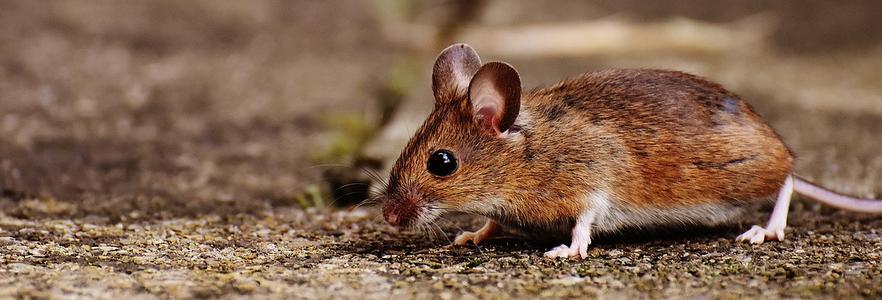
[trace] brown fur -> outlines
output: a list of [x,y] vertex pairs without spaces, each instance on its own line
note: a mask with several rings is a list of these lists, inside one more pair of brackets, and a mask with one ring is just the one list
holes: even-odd
[[[593,137],[575,132],[564,131],[569,138],[582,142],[585,146],[610,148],[610,158],[618,162],[608,175],[616,179],[612,182],[615,193],[628,196],[620,198],[635,205],[661,206],[697,204],[709,201],[741,201],[766,197],[775,194],[792,168],[792,155],[773,130],[760,119],[748,105],[719,85],[682,72],[651,70],[609,70],[584,75],[548,88],[538,89],[524,99],[525,105],[549,122],[536,122],[538,132],[553,131],[562,125],[577,126],[595,126],[601,131],[615,135],[613,140],[623,148],[611,147]],[[552,136],[544,143],[551,145],[562,142],[559,137]]]
[[[686,73],[657,70],[609,70],[585,74],[549,87],[539,88],[523,95],[518,118],[509,134],[488,134],[474,118],[474,110],[464,90],[436,92],[436,107],[404,149],[392,170],[383,215],[394,216],[401,226],[425,222],[448,210],[469,212],[484,215],[506,225],[528,230],[550,231],[569,230],[573,221],[586,207],[585,195],[593,191],[605,191],[621,205],[633,208],[681,208],[710,203],[736,206],[744,202],[773,196],[792,169],[792,156],[773,130],[736,96],[714,83]],[[437,178],[425,170],[428,156],[439,148],[452,151],[459,159],[459,169],[451,177]]]

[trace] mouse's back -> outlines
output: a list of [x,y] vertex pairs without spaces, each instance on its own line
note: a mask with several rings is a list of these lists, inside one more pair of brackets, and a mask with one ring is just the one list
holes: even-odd
[[[640,69],[630,70],[595,71],[545,88],[537,89],[524,98],[524,105],[534,112],[532,118],[542,117],[546,122],[536,122],[536,131],[559,132],[571,135],[579,135],[577,128],[598,128],[615,136],[613,144],[606,138],[602,143],[588,147],[603,147],[612,144],[611,158],[617,165],[608,170],[615,182],[611,188],[624,201],[635,205],[664,207],[705,203],[709,201],[746,201],[771,196],[777,191],[792,169],[792,155],[773,130],[737,96],[715,83],[682,72]],[[535,143],[550,144],[575,137],[537,136]]]

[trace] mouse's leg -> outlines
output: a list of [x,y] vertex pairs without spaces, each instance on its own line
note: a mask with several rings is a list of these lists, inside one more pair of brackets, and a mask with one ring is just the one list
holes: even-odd
[[593,209],[589,209],[579,217],[572,231],[572,240],[570,246],[561,245],[545,252],[545,256],[550,258],[561,257],[563,258],[581,256],[582,259],[587,258],[587,249],[591,242],[591,228],[595,220],[595,213]]
[[458,246],[466,245],[470,241],[476,245],[492,237],[497,235],[501,229],[501,226],[492,219],[488,219],[488,220],[482,228],[475,232],[464,232],[460,234],[456,237],[454,241],[454,245],[460,245]]
[[790,201],[793,191],[793,179],[789,175],[785,180],[784,184],[778,194],[777,200],[770,218],[765,228],[755,225],[750,229],[736,238],[737,241],[748,241],[753,244],[762,244],[764,241],[775,240],[783,241],[789,207]]

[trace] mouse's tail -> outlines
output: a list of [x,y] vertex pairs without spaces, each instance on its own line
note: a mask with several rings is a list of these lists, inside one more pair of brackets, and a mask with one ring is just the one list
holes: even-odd
[[882,213],[882,200],[866,199],[852,197],[834,192],[812,183],[804,179],[793,175],[794,190],[798,193],[821,203],[834,207],[850,211],[866,213]]

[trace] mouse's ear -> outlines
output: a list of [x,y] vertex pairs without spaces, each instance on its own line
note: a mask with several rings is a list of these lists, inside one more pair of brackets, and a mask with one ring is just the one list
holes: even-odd
[[432,77],[432,87],[436,102],[440,104],[449,103],[466,95],[471,79],[481,66],[481,62],[479,57],[475,50],[466,44],[460,43],[450,46],[440,53],[434,65]]
[[479,125],[498,133],[505,132],[513,125],[518,115],[520,107],[521,83],[519,75],[513,67],[505,63],[499,62],[490,62],[481,67],[473,77],[469,86],[469,100],[472,105],[476,120]]

